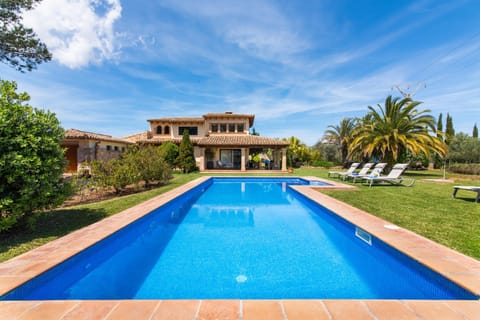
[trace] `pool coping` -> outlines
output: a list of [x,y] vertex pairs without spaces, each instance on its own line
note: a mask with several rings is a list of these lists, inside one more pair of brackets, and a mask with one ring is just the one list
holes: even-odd
[[[439,301],[413,300],[162,300],[103,300],[99,301],[83,300],[69,300],[65,301],[0,301],[0,318],[15,318],[26,317],[60,319],[65,317],[82,318],[86,312],[93,312],[89,319],[109,319],[129,313],[140,314],[135,319],[169,319],[188,313],[184,319],[215,319],[220,314],[229,313],[227,319],[233,318],[246,319],[306,319],[310,318],[327,319],[348,318],[345,314],[364,314],[366,318],[381,319],[388,319],[393,312],[405,317],[434,318],[434,313],[445,319],[473,319],[480,318],[480,301],[443,300]],[[357,187],[315,177],[296,177],[310,180],[328,182],[330,186],[292,186],[301,194],[318,203],[416,260],[448,278],[459,285],[480,296],[480,262],[405,229],[394,226],[388,222],[319,192],[322,189],[356,189]],[[0,264],[0,295],[4,294],[108,236],[189,190],[213,177],[204,176],[126,210],[69,234]]]

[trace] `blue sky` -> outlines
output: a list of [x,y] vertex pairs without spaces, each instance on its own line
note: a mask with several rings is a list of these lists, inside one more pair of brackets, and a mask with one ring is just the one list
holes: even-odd
[[474,123],[480,124],[480,1],[401,1],[334,0],[330,1],[238,1],[168,0],[164,1],[76,0],[44,0],[35,10],[25,14],[25,24],[32,26],[54,55],[53,61],[39,66],[38,70],[22,74],[5,65],[0,64],[0,79],[17,81],[20,90],[30,92],[32,105],[55,112],[65,129],[73,128],[121,137],[147,130],[147,119],[177,116],[201,116],[207,112],[255,113],[255,128],[261,135],[280,138],[294,135],[309,145],[315,144],[322,136],[328,125],[339,123],[342,118],[361,116],[367,111],[367,106],[383,102],[387,95],[399,95],[396,85],[406,92],[415,93],[414,99],[425,102],[419,108],[430,109],[435,117],[440,113],[452,115],[455,129],[471,134]]

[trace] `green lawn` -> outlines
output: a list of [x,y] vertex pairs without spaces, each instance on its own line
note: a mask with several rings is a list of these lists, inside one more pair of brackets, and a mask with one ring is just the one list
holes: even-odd
[[[457,193],[458,199],[452,199],[452,184],[444,184],[419,181],[425,178],[441,178],[441,173],[434,171],[408,172],[408,176],[418,179],[413,187],[381,186],[375,186],[371,188],[357,184],[359,191],[323,191],[327,194],[400,226],[406,228],[475,258],[480,260],[480,203],[474,203],[475,193],[461,190]],[[197,178],[201,174],[191,174],[187,175],[176,175],[170,184],[159,188],[102,202],[50,211],[42,215],[35,230],[26,232],[18,230],[9,234],[0,235],[0,261],[6,260],[78,229],[128,208]],[[328,170],[322,169],[297,169],[293,175],[308,175],[326,178]],[[480,185],[480,177],[472,180],[470,176],[468,181],[463,181],[454,184],[471,185]],[[459,175],[454,178],[464,178]]]

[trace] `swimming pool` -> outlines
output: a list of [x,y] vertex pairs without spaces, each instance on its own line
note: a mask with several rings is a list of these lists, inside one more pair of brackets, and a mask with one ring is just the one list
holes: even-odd
[[239,298],[245,299],[334,298],[393,299],[476,299],[479,298],[405,256],[377,239],[291,189],[290,184],[298,185],[307,184],[302,180],[262,178],[217,178],[209,180],[58,266],[4,296],[4,300],[43,299],[222,299]]

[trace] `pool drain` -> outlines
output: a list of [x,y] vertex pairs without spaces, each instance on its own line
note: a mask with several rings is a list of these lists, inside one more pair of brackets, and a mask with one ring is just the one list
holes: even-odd
[[238,283],[242,283],[246,282],[248,278],[244,275],[239,275],[235,278]]

